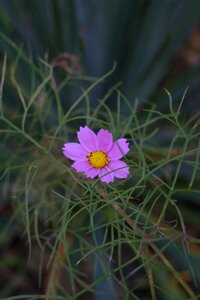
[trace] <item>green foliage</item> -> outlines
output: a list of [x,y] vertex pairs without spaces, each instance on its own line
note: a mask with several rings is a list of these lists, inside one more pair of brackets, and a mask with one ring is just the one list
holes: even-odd
[[[73,65],[76,56],[79,72],[85,70],[91,76],[101,76],[109,70],[115,60],[117,64],[117,69],[109,79],[106,85],[95,89],[92,96],[92,104],[97,106],[97,98],[102,98],[108,88],[117,84],[121,86],[120,90],[124,93],[132,104],[138,99],[140,106],[150,100],[157,101],[162,109],[167,107],[163,101],[163,96],[159,91],[163,91],[163,87],[173,90],[174,102],[178,101],[188,85],[190,86],[189,93],[198,100],[198,95],[193,92],[198,84],[196,78],[199,73],[199,63],[183,72],[178,71],[178,77],[170,74],[177,74],[176,54],[182,44],[199,20],[200,2],[196,0],[191,1],[183,0],[179,1],[169,0],[160,1],[116,0],[112,1],[102,0],[89,0],[85,1],[75,0],[41,0],[27,1],[23,0],[13,1],[1,0],[0,7],[1,11],[0,26],[0,48],[2,52],[6,51],[12,60],[16,57],[16,47],[13,47],[12,42],[16,42],[18,46],[22,46],[33,59],[38,56],[43,57],[48,56],[51,61],[59,56],[60,68],[68,72]],[[61,97],[63,106],[68,109],[77,97],[77,90],[70,86]],[[29,83],[26,79],[29,70],[21,62],[17,74],[26,87]],[[114,98],[109,101],[108,105],[114,109],[115,105]],[[66,75],[61,72],[59,81]],[[195,110],[194,103],[191,108]]]
[[[176,63],[178,50],[199,20],[200,2],[183,0],[179,1],[95,0],[29,0],[0,0],[0,49],[1,53],[0,68],[0,190],[1,194],[0,205],[0,240],[1,250],[0,277],[3,281],[0,285],[0,299],[90,299],[101,300],[107,298],[111,300],[130,299],[198,299],[200,295],[199,218],[199,204],[200,154],[199,131],[200,122],[196,89],[199,85],[199,63],[180,72]],[[132,147],[126,158],[132,172],[127,180],[116,180],[114,184],[104,185],[98,179],[91,181],[70,169],[70,161],[63,157],[61,149],[64,142],[76,140],[76,132],[84,123],[96,130],[102,128],[109,129],[116,138],[127,137]],[[22,238],[23,248],[15,250],[16,238]],[[17,291],[16,284],[23,278],[23,288]],[[16,277],[11,275],[10,270],[14,270]],[[29,277],[31,271],[35,277]]]
[[[199,112],[188,118],[182,113],[183,100],[187,101],[187,93],[175,108],[170,92],[166,91],[166,98],[168,102],[168,110],[164,113],[158,110],[155,105],[150,105],[141,111],[137,103],[131,104],[116,86],[107,90],[94,109],[91,104],[91,94],[96,87],[106,83],[115,71],[115,66],[106,74],[97,80],[82,75],[80,79],[90,81],[89,87],[85,89],[68,110],[63,109],[61,98],[62,91],[69,85],[79,85],[80,75],[72,74],[61,81],[57,81],[57,75],[53,67],[46,61],[41,61],[39,70],[25,55],[23,51],[19,51],[16,63],[6,68],[6,56],[3,64],[1,80],[0,110],[1,158],[0,162],[2,202],[10,201],[13,208],[13,217],[2,231],[0,238],[1,243],[5,243],[6,237],[11,231],[12,225],[16,223],[23,225],[26,233],[30,260],[34,254],[33,250],[36,244],[40,255],[34,262],[37,269],[40,284],[45,280],[46,284],[42,294],[14,296],[8,289],[1,295],[6,299],[88,299],[92,295],[98,299],[168,299],[198,299],[200,285],[199,270],[200,261],[199,252],[199,239],[195,237],[200,229],[198,219],[198,207],[200,166],[199,161],[200,150],[199,139]],[[115,138],[124,137],[128,138],[131,150],[125,159],[131,169],[131,174],[127,180],[116,180],[114,184],[102,184],[98,179],[90,181],[70,168],[70,162],[63,157],[61,149],[64,142],[75,140],[80,125],[86,124],[95,130],[102,128],[111,130]],[[29,91],[16,75],[21,62],[31,71],[26,75],[29,82]],[[16,103],[11,105],[7,102],[10,88],[14,90]],[[115,99],[116,106],[112,112],[108,104],[111,98]],[[10,85],[3,82],[5,78],[10,81]],[[129,113],[123,114],[124,106]]]

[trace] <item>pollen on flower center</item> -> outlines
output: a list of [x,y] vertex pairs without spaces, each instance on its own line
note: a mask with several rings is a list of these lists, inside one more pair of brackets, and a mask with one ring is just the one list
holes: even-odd
[[108,163],[108,161],[109,161],[107,156],[105,152],[99,151],[95,151],[97,152],[89,152],[91,153],[87,156],[88,160],[93,167],[97,168],[101,168],[105,167]]

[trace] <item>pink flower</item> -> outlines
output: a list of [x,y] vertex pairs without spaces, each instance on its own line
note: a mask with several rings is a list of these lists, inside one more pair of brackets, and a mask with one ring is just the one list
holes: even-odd
[[87,126],[83,127],[80,127],[80,131],[77,132],[77,136],[80,143],[65,143],[63,149],[64,155],[74,161],[71,167],[75,169],[79,172],[83,172],[89,178],[93,178],[99,176],[101,181],[108,183],[114,181],[114,177],[121,178],[127,178],[129,173],[129,169],[128,165],[124,162],[120,160],[129,150],[129,144],[127,143],[127,139],[123,138],[116,140],[118,141],[113,142],[113,138],[112,133],[106,130],[102,129],[96,134],[89,128]]

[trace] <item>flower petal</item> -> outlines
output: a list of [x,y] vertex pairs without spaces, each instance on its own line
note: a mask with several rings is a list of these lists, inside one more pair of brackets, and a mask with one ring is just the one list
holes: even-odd
[[84,172],[91,168],[91,166],[88,161],[76,161],[70,166],[73,168],[77,171],[80,172]]
[[129,169],[128,165],[125,162],[118,160],[114,161],[110,161],[108,167],[109,165],[109,168],[113,171],[113,175],[118,178],[127,178],[129,174]]
[[118,139],[115,143],[114,141],[113,145],[110,150],[107,154],[109,159],[112,160],[117,160],[121,158],[125,155],[126,155],[129,150],[129,144],[125,138],[120,138],[122,139]]
[[72,160],[85,160],[88,153],[79,143],[65,143],[63,148],[62,148],[64,155]]
[[85,150],[89,152],[94,151],[98,151],[98,144],[96,135],[91,129],[86,126],[84,127],[80,127],[80,131],[78,133],[77,131],[77,136],[80,143]]
[[103,151],[108,152],[112,146],[113,142],[113,138],[112,133],[109,132],[109,131],[102,129],[101,128],[97,134],[97,138],[100,152],[101,151]]
[[92,178],[92,179],[99,174],[99,169],[93,168],[91,168],[89,169],[84,172],[85,174],[88,178]]
[[114,173],[107,167],[100,169],[99,176],[101,181],[107,183],[113,182],[114,180]]

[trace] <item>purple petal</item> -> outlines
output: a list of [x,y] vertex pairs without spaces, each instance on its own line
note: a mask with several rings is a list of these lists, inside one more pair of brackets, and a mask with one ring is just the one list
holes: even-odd
[[129,142],[128,144],[127,139],[123,138],[122,139],[118,139],[115,143],[114,141],[112,148],[110,150],[107,154],[109,159],[112,160],[117,160],[121,158],[125,155],[126,155],[129,150]]
[[88,178],[92,178],[92,179],[99,174],[99,169],[93,168],[91,168],[89,169],[84,172],[85,174]]
[[91,166],[89,162],[87,161],[78,161],[74,162],[71,166],[73,168],[77,171],[80,172],[84,172],[91,168]]
[[129,174],[129,169],[128,165],[125,162],[118,160],[114,161],[110,161],[108,166],[109,166],[110,169],[113,170],[113,175],[118,178],[127,178]]
[[109,132],[109,131],[102,129],[100,129],[97,135],[98,144],[99,146],[99,150],[102,151],[108,152],[112,146],[113,142],[113,138],[112,133]]
[[113,182],[114,180],[114,175],[113,175],[114,173],[107,167],[100,169],[99,176],[101,181],[107,183]]
[[72,160],[85,160],[88,153],[79,143],[66,143],[65,145],[64,143],[63,151],[64,155]]
[[85,150],[89,152],[94,151],[98,151],[98,144],[96,135],[91,129],[86,126],[84,127],[80,127],[80,131],[78,133],[77,131],[77,136],[80,143]]

